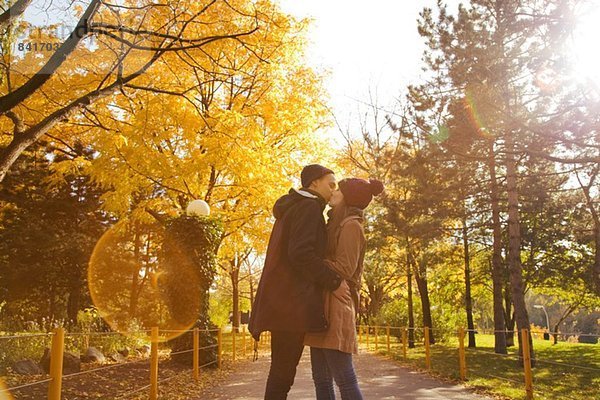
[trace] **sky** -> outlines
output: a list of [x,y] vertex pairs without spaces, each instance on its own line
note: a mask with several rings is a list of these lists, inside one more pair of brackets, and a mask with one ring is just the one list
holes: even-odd
[[[360,108],[364,113],[365,103],[371,103],[372,96],[381,108],[393,110],[396,99],[402,97],[408,84],[418,82],[422,67],[421,58],[424,47],[424,42],[417,32],[417,19],[422,8],[435,6],[435,0],[373,0],[368,2],[356,0],[278,0],[284,11],[300,18],[308,17],[313,20],[309,33],[310,44],[307,50],[307,63],[319,70],[328,71],[329,77],[325,83],[330,95],[330,103],[336,118],[345,129],[348,125],[355,128]],[[340,136],[335,127],[328,132],[339,142]],[[450,7],[456,9],[459,0],[449,0]]]

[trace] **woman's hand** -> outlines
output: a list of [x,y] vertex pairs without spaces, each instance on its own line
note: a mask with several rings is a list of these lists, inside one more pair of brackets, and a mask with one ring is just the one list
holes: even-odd
[[334,291],[333,290],[333,295],[341,301],[346,304],[352,304],[352,296],[351,298],[350,288],[346,280],[344,279],[338,288]]

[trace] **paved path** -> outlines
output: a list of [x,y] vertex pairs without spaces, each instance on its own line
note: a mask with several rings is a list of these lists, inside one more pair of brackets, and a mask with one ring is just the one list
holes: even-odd
[[[463,387],[438,381],[424,374],[412,371],[384,358],[370,354],[362,353],[355,357],[355,365],[364,400],[390,400],[394,399],[413,400],[488,400],[489,398],[473,393]],[[227,381],[220,384],[209,393],[203,394],[202,399],[253,400],[262,400],[264,387],[268,373],[269,363],[269,356],[262,355],[258,362],[252,363],[248,362],[241,365],[228,377]],[[315,398],[314,388],[310,372],[310,361],[307,347],[301,361],[294,385],[289,395],[288,400],[309,400]],[[337,399],[341,399],[338,392]]]

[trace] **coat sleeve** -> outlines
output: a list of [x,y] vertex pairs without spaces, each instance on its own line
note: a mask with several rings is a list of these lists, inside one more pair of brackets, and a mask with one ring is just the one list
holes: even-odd
[[311,201],[306,201],[304,206],[297,209],[290,221],[289,236],[287,252],[289,262],[292,268],[296,269],[302,276],[328,290],[335,290],[341,284],[341,277],[329,268],[325,262],[317,253],[317,238],[320,220],[323,218],[321,209],[318,203]]
[[339,274],[348,279],[353,276],[357,268],[363,247],[365,243],[365,239],[361,225],[355,221],[349,221],[348,223],[344,224],[341,230],[337,246],[334,263],[334,268]]

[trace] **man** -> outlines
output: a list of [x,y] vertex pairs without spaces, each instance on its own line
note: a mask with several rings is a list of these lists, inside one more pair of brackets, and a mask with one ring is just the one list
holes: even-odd
[[316,332],[326,330],[328,326],[324,315],[323,289],[334,291],[341,283],[341,277],[327,267],[324,261],[327,245],[327,233],[323,212],[336,187],[336,181],[333,171],[317,164],[305,166],[301,174],[302,190],[292,189],[275,203],[273,213],[276,219],[268,245],[264,267],[251,314],[249,329],[255,339],[259,340],[261,332],[271,331],[271,366],[265,392],[265,400],[285,400],[294,380],[298,364],[304,348],[303,342],[305,332]]

